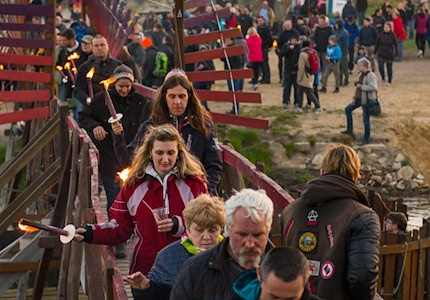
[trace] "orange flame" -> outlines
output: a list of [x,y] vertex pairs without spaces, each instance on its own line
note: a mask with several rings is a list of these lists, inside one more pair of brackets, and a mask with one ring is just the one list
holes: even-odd
[[64,69],[69,70],[71,69],[71,65],[70,62],[66,62],[64,66]]
[[70,55],[69,55],[67,59],[70,60],[75,60],[80,58],[80,56],[77,52],[74,52]]
[[0,64],[0,70],[3,70],[4,68],[3,64]]
[[131,169],[129,168],[125,168],[127,169],[123,169],[121,172],[117,172],[118,177],[121,179],[122,183],[124,183],[126,181],[130,174]]
[[30,233],[38,231],[38,229],[27,225],[24,225],[20,223],[18,223],[18,228],[23,231],[26,232]]
[[95,70],[94,66],[93,66],[86,75],[86,78],[91,80],[93,78],[95,71]]
[[72,68],[72,72],[75,74],[77,74],[77,68],[73,67],[75,68]]
[[276,48],[277,48],[278,44],[276,40],[274,40],[273,43],[273,47]]
[[63,67],[61,66],[56,66],[56,68],[58,71],[62,71],[63,69]]
[[99,84],[102,84],[106,90],[108,89],[109,85],[115,82],[116,80],[116,78],[112,77],[109,78],[100,82]]

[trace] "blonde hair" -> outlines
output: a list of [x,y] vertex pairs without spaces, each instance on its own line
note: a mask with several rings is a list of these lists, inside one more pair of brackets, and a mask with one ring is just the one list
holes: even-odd
[[216,225],[218,225],[222,228],[225,223],[225,215],[224,202],[220,198],[206,194],[201,194],[196,198],[190,201],[182,212],[185,222],[187,229],[193,223],[204,228],[211,228]]
[[147,133],[145,136],[143,145],[139,148],[137,150],[133,159],[130,174],[125,183],[126,185],[131,184],[138,178],[143,178],[145,174],[145,170],[148,165],[152,164],[152,158],[151,153],[155,141],[167,142],[170,141],[177,142],[178,148],[178,155],[176,165],[178,172],[177,176],[182,179],[184,179],[188,176],[204,176],[206,175],[203,167],[198,158],[189,153],[183,140],[179,133],[173,125],[169,124],[164,124],[157,127],[153,127],[149,128]]
[[331,143],[326,148],[321,167],[324,174],[337,174],[353,180],[360,179],[360,160],[356,152],[349,146],[337,143]]
[[257,29],[254,27],[249,27],[249,28],[247,32],[248,35],[251,36],[255,35],[259,36]]

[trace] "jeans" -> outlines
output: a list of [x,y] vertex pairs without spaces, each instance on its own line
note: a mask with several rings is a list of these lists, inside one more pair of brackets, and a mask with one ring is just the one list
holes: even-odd
[[343,56],[342,57],[340,63],[340,82],[342,85],[342,82],[347,83],[349,82],[348,62],[348,60],[347,55]]
[[365,17],[365,11],[357,11],[359,24],[360,28],[363,26],[363,21]]
[[283,89],[283,104],[289,104],[290,100],[291,88],[294,87],[294,104],[297,105],[298,101],[298,90],[297,77],[297,73],[293,73],[286,71],[284,72]]
[[355,104],[349,103],[345,108],[345,112],[347,120],[347,131],[351,133],[353,133],[353,123],[352,112],[356,109],[361,106],[363,111],[364,136],[364,142],[369,144],[370,140],[370,117],[368,111],[368,106],[367,104],[363,105],[361,105],[361,101],[360,99],[356,99],[354,103]]
[[[238,92],[243,90],[244,80],[245,79],[233,79],[234,91],[237,92]],[[239,112],[239,102],[236,102],[236,108],[234,101],[232,104],[232,112],[237,113]],[[232,85],[231,84],[231,80],[228,80],[227,82],[229,91],[233,91]]]
[[351,72],[354,68],[354,56],[355,48],[355,44],[351,45],[348,46],[349,60],[349,64],[348,62],[349,69]]
[[320,71],[323,75],[324,73],[327,62],[326,61],[326,52],[324,51],[319,51],[317,52],[320,64]]
[[114,171],[110,172],[102,171],[100,173],[101,180],[105,190],[107,199],[107,210],[109,213],[109,210],[118,194],[120,190],[120,186],[118,181],[115,176],[115,172]]
[[385,74],[384,65],[386,62],[387,67],[388,79],[388,83],[392,83],[393,69],[393,62],[390,62],[382,59],[378,59],[378,65],[379,71],[381,75],[382,80],[385,81]]
[[408,20],[408,37],[409,39],[413,39],[414,35],[414,31],[415,21],[413,18],[412,20]]
[[252,82],[254,85],[258,83],[259,71],[262,66],[262,62],[252,62],[253,76]]
[[403,57],[403,40],[399,40],[398,42],[397,55],[398,53],[397,57],[398,61],[402,61]]
[[268,57],[269,48],[265,47],[263,47],[262,50],[263,54],[262,75],[262,81],[265,82],[269,83],[271,79],[270,76],[269,55]]
[[422,51],[424,56],[425,50],[426,34],[422,34],[416,33],[416,43],[417,49]]

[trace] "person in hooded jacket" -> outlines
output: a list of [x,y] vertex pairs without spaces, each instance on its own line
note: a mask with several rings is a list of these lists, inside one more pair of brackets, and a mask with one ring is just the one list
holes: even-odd
[[417,53],[418,58],[423,58],[425,51],[425,44],[427,32],[427,26],[429,21],[429,17],[426,13],[426,9],[424,5],[420,5],[418,9],[418,11],[415,17],[415,24],[416,36],[415,40],[418,51],[418,55]]
[[337,19],[334,25],[335,31],[335,35],[337,39],[339,47],[341,48],[342,56],[340,62],[340,82],[342,86],[347,86],[349,83],[348,60],[348,52],[349,34],[347,30],[345,30],[344,26],[344,22],[342,18],[338,18],[340,19]]
[[76,230],[75,240],[95,244],[113,245],[123,243],[130,239],[129,245],[130,255],[129,274],[137,272],[148,274],[159,251],[169,244],[180,239],[185,230],[185,225],[182,213],[187,203],[201,194],[207,193],[205,173],[201,164],[198,159],[189,153],[178,131],[170,124],[164,124],[148,131],[145,142],[137,151],[132,164],[129,176],[109,211],[109,222],[100,224],[88,224]]
[[[383,84],[391,85],[393,76],[393,62],[397,54],[398,44],[397,39],[395,35],[392,31],[391,23],[388,22],[384,24],[384,31],[378,35],[375,46],[375,52],[377,56],[378,60],[378,67],[382,78]],[[388,81],[386,81],[384,66],[385,64],[387,65]]]
[[369,206],[368,200],[358,187],[357,183],[360,177],[360,160],[356,152],[347,145],[333,143],[328,145],[323,158],[320,177],[309,182],[301,197],[286,207],[282,213],[283,244],[297,248],[303,252],[312,266],[313,271],[309,281],[311,292],[324,299],[345,299],[370,300],[374,298],[378,277],[380,223],[377,215]]
[[134,152],[144,141],[145,134],[150,126],[156,126],[167,123],[173,124],[180,133],[189,151],[198,158],[203,165],[207,174],[209,191],[213,195],[217,194],[216,190],[221,178],[222,168],[222,164],[217,143],[216,137],[213,131],[213,125],[212,120],[209,114],[203,107],[199,100],[191,83],[183,71],[175,68],[166,75],[165,81],[159,89],[153,102],[150,119],[141,124],[137,133],[131,142],[125,141],[120,134],[124,131],[119,122],[112,125],[112,129],[114,133],[114,148],[118,158],[124,163],[128,165]]

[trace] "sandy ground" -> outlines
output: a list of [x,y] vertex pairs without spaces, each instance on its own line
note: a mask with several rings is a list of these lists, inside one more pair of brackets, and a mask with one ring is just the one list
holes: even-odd
[[[413,164],[420,169],[428,180],[430,180],[430,161],[428,153],[430,146],[430,87],[429,83],[430,73],[430,61],[428,57],[418,60],[415,56],[415,49],[406,51],[404,62],[394,62],[394,83],[391,87],[382,85],[380,74],[377,70],[378,82],[378,92],[383,113],[381,117],[371,118],[371,137],[372,143],[383,143],[399,148],[412,159]],[[346,129],[346,121],[343,109],[351,101],[354,87],[352,83],[356,80],[357,72],[355,68],[353,75],[350,75],[350,85],[341,89],[339,94],[333,94],[334,86],[333,74],[328,81],[328,94],[320,94],[320,99],[324,112],[318,116],[314,115],[311,111],[304,113],[299,116],[303,136],[316,135],[319,141],[329,141],[342,130]],[[282,85],[278,83],[277,58],[273,50],[269,56],[271,71],[272,85],[260,85],[258,90],[262,96],[262,105],[282,109]],[[361,110],[357,109],[354,113],[354,126],[357,142],[362,139],[363,127]],[[219,103],[210,103],[211,110],[219,112],[225,112],[231,110],[231,104],[217,102]],[[226,90],[225,82],[217,82],[214,89]],[[250,84],[245,83],[245,91],[251,91]],[[217,69],[223,69],[223,64],[216,62]]]

